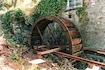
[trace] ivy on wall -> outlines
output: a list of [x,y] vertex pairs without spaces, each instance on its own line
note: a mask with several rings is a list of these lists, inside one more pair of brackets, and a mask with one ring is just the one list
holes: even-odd
[[29,22],[33,23],[40,17],[44,15],[50,15],[57,16],[58,14],[59,13],[63,11],[64,9],[65,0],[41,0],[41,2],[39,4],[35,9],[35,12],[32,16],[31,14],[31,18],[30,16],[28,20],[29,20]]
[[77,15],[79,16],[79,20],[81,24],[82,27],[88,24],[89,19],[88,16],[88,12],[87,14],[86,9],[87,7],[85,3],[83,3],[83,7],[77,8]]
[[[9,11],[5,14],[3,15],[2,24],[3,29],[5,36],[8,41],[9,42],[13,45],[19,44],[23,44],[26,45],[27,43],[29,33],[32,26],[38,18],[42,16],[43,15],[52,15],[57,16],[60,11],[62,11],[64,6],[65,0],[41,0],[41,1],[37,7],[36,9],[35,7],[35,13],[33,15],[29,16],[27,16],[19,9],[13,11]],[[29,24],[28,25],[26,21],[28,21]]]
[[64,0],[60,1],[62,0],[42,0],[39,4],[37,8],[37,13],[39,13],[41,15],[55,15],[56,16],[59,12],[60,11],[61,11],[64,5]]

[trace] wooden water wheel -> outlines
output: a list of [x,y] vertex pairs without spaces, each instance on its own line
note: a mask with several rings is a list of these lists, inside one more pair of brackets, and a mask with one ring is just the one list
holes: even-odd
[[[71,21],[61,17],[49,16],[45,16],[41,17],[38,21],[37,20],[33,26],[29,36],[28,42],[30,46],[38,45],[42,45],[46,43],[42,43],[46,41],[43,39],[43,34],[45,30],[48,26],[49,24],[53,24],[53,22],[55,22],[60,25],[62,29],[66,36],[66,40],[67,39],[69,43],[68,42],[68,47],[65,47],[69,49],[69,54],[74,55],[78,55],[82,53],[83,49],[82,40],[81,41],[81,36],[77,28]],[[65,48],[64,50],[66,50]],[[35,42],[37,43],[34,43]]]

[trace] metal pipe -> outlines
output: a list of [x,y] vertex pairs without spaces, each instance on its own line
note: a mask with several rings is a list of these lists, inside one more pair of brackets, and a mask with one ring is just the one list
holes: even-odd
[[[98,66],[103,67],[101,68],[105,68],[105,63],[98,62],[96,61],[83,58],[76,56],[64,53],[60,52],[59,53],[56,49],[55,53],[59,54],[64,57],[72,59],[83,62],[92,64]],[[41,49],[43,50],[47,50],[49,49],[43,48]]]
[[100,50],[93,48],[88,48],[84,47],[83,49],[87,51],[89,51],[96,52],[96,53],[105,55],[105,50]]
[[65,57],[79,61],[87,63],[89,63],[99,66],[103,68],[105,68],[105,63],[103,63],[91,60],[82,58],[80,57],[75,56],[67,54],[60,52],[55,52],[57,53],[64,57]]

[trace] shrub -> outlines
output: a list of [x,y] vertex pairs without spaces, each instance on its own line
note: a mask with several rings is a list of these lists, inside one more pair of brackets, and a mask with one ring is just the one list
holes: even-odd
[[3,18],[2,22],[3,20],[2,24],[3,30],[6,38],[10,43],[14,45],[19,44],[27,44],[27,39],[29,32],[30,28],[31,27],[25,24],[25,20],[24,15],[21,10],[17,9],[19,10],[11,11],[7,12],[3,17]]
[[[58,13],[63,10],[64,2],[66,1],[62,0],[41,0],[41,1],[37,7],[35,8],[35,12],[34,14],[30,16],[26,16],[20,9],[9,11],[5,14],[3,15],[2,24],[3,29],[5,36],[8,41],[9,42],[14,45],[18,44],[22,44],[27,45],[28,41],[27,43],[28,35],[32,26],[38,18],[42,16],[43,15],[52,15],[57,16]],[[27,22],[26,22],[27,20],[29,24],[27,26]]]

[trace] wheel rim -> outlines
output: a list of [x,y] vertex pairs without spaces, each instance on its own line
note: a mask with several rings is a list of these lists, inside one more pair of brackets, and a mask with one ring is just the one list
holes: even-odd
[[77,28],[76,27],[71,21],[64,18],[52,16],[44,16],[37,21],[35,23],[33,26],[29,36],[28,43],[31,47],[32,46],[35,44],[32,44],[32,43],[34,39],[34,41],[38,39],[41,41],[39,42],[41,45],[42,40],[41,39],[40,34],[37,29],[37,26],[39,28],[41,33],[43,34],[45,29],[48,25],[49,24],[53,22],[55,22],[61,25],[62,28],[64,33],[66,34],[66,37],[69,42],[69,52],[70,54],[74,54],[78,52],[81,52],[83,47],[82,43],[81,39],[82,41],[81,36]]

